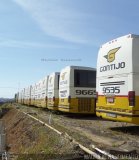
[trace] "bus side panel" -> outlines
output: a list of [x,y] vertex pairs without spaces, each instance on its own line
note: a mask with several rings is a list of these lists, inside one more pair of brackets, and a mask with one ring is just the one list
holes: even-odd
[[[72,97],[74,96],[71,94],[71,90],[72,86],[74,83],[75,82],[70,81],[74,78],[70,75],[73,75],[74,71],[70,68],[65,68],[67,69],[63,69],[60,74],[59,89],[59,99],[58,110],[60,111],[67,112],[71,112],[71,108],[72,109],[70,104],[69,101],[69,96]],[[71,99],[70,103],[72,101]]]
[[47,106],[48,104],[47,108],[53,110],[58,110],[59,96],[59,89],[58,84],[59,86],[59,81],[58,76],[59,78],[59,73],[55,73],[57,74],[53,74],[53,75],[49,77],[48,88],[48,101]]
[[[135,98],[135,107],[133,107],[134,113],[134,114],[138,114],[139,116],[139,73],[135,73],[137,74],[133,74],[133,89],[135,92],[136,97]],[[139,124],[139,123],[138,122],[138,124]]]

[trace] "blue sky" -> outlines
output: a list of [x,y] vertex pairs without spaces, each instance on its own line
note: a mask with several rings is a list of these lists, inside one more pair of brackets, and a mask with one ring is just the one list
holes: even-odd
[[130,33],[139,34],[139,0],[1,0],[0,7],[0,74],[1,72],[0,81],[0,97],[13,97],[15,92],[22,88],[34,83],[41,79],[48,74],[54,71],[59,71],[64,67],[68,65],[78,65],[96,67],[96,63],[99,46],[108,41],[113,39]]

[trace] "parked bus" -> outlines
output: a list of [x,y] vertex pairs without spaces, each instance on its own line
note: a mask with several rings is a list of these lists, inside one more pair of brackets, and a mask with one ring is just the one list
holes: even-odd
[[31,101],[30,105],[34,106],[35,104],[35,84],[33,85],[31,85]]
[[68,66],[62,70],[60,74],[59,91],[59,106],[58,108],[60,111],[74,113],[87,113],[95,114],[95,110],[96,86],[96,69],[88,67],[74,66]]
[[48,104],[47,108],[53,110],[58,110],[59,95],[59,78],[60,74],[59,72],[55,72],[49,75],[48,84],[48,99],[47,106]]
[[42,80],[38,80],[40,81],[36,83],[36,87],[35,94],[36,98],[35,99],[35,106],[40,107],[41,107],[41,90]]
[[24,104],[24,99],[25,93],[25,89],[23,89],[19,92],[18,96],[19,94],[18,99],[18,103],[23,104]]
[[103,45],[102,46],[99,51],[98,55],[97,66],[97,95],[96,112],[97,116],[108,119],[113,120],[133,123],[138,124],[139,124],[139,36],[130,34],[116,39],[109,42]]
[[40,107],[46,108],[47,106],[47,99],[48,85],[48,80],[49,76],[46,76],[43,80],[42,78],[41,85],[41,100]]
[[24,92],[22,96],[23,96],[23,100],[22,104],[29,105],[31,104],[31,86],[28,86],[28,87],[24,89]]
[[18,103],[19,92],[16,93],[14,98],[16,103]]
[[39,83],[38,82],[34,84],[36,85],[33,87],[35,87],[34,91],[35,90],[34,92],[35,96],[34,106],[38,106],[38,87]]

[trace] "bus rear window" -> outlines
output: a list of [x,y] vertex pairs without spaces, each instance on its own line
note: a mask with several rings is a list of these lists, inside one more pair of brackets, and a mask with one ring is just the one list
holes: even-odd
[[91,87],[95,88],[96,86],[96,71],[92,71],[82,70],[75,70],[74,73],[74,87]]

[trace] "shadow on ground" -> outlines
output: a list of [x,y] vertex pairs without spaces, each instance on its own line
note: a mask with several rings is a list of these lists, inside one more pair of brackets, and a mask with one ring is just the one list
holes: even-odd
[[135,125],[136,126],[127,126],[115,127],[109,128],[113,131],[116,131],[124,133],[127,133],[133,135],[138,135],[139,137],[139,126]]

